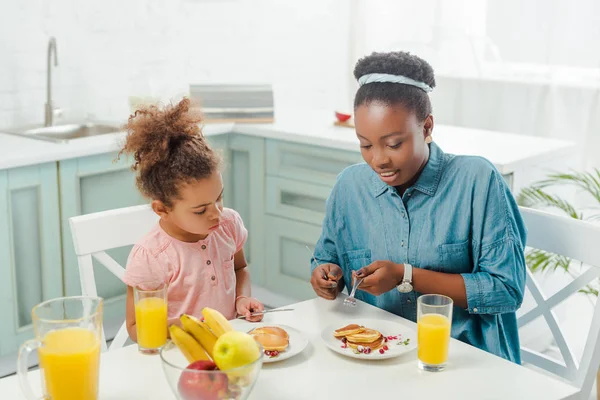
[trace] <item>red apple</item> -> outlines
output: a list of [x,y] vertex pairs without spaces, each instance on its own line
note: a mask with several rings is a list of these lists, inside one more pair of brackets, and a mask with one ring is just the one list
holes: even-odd
[[350,114],[337,111],[335,113],[336,117],[340,122],[344,122],[350,119],[351,118],[351,114]]
[[190,364],[180,377],[178,384],[178,390],[183,399],[188,400],[219,400],[225,398],[228,390],[228,376],[224,373],[214,372],[210,373],[194,372],[197,371],[218,371],[215,362],[204,360],[199,360]]

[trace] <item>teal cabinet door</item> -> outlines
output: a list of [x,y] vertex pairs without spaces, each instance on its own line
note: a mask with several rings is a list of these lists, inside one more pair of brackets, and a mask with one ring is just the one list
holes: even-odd
[[206,138],[212,148],[222,157],[222,176],[224,188],[224,193],[223,202],[224,206],[230,207],[231,193],[231,189],[230,170],[229,166],[231,161],[231,153],[229,150],[229,142],[230,134],[219,134],[221,135],[210,136]]
[[226,193],[224,197],[225,206],[232,208],[240,214],[249,233],[247,242],[244,248],[244,252],[249,266],[252,283],[260,285],[264,284],[265,276],[264,237],[265,169],[265,160],[264,139],[254,137],[232,134],[229,139],[224,179]]
[[0,171],[0,305],[0,321],[0,356],[15,352],[22,342],[33,337],[31,310],[36,304],[51,298],[59,297],[63,295],[58,183],[56,162],[42,164]]
[[[69,296],[81,294],[77,257],[74,251],[73,242],[68,219],[74,216],[142,204],[148,202],[139,192],[135,184],[135,175],[131,168],[131,160],[124,157],[115,162],[117,153],[111,153],[61,161],[59,165],[62,228],[65,294]],[[94,260],[94,270],[98,295],[105,299],[104,318],[105,324],[110,325],[112,321],[122,321],[125,316],[125,297],[126,289],[125,285],[101,264]],[[120,265],[125,266],[132,245],[107,251]],[[111,330],[107,325],[107,336]]]
[[266,287],[273,292],[286,295],[301,300],[309,299],[316,296],[310,284],[310,254],[305,246],[309,246],[310,252],[314,251],[314,246],[320,236],[321,230],[319,226],[291,220],[279,217],[267,216],[265,220],[266,232]]

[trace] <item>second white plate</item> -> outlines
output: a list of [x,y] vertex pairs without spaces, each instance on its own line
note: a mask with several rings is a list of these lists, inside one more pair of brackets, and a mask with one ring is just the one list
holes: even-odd
[[308,346],[308,340],[304,334],[296,329],[287,325],[275,324],[263,324],[260,323],[256,324],[252,324],[252,329],[265,326],[276,326],[285,330],[289,336],[289,344],[286,350],[277,354],[279,356],[271,357],[265,355],[263,363],[271,363],[286,360],[302,352]]
[[[366,319],[353,319],[334,323],[329,325],[322,330],[321,337],[325,345],[334,351],[342,355],[353,358],[369,360],[380,360],[400,356],[417,348],[417,333],[412,329],[400,324],[384,320]],[[334,331],[349,324],[358,324],[368,328],[378,330],[384,337],[396,337],[396,339],[389,339],[387,343],[388,350],[381,354],[377,350],[368,354],[356,353],[349,347],[344,348],[342,341],[333,336]]]

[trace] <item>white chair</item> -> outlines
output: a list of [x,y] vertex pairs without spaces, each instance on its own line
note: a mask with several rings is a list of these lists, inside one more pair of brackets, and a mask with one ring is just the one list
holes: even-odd
[[[148,232],[157,221],[159,217],[155,214],[149,205],[142,205],[71,217],[69,221],[75,250],[78,260],[82,295],[97,296],[97,291],[92,258],[94,258],[118,278],[123,281],[125,269],[104,251],[111,249],[134,244]],[[113,340],[109,348],[107,348],[106,337],[103,329],[102,351],[117,349],[123,347],[128,338],[126,325],[124,322]]]
[[589,267],[564,287],[548,298],[544,295],[531,271],[527,270],[527,288],[538,305],[519,317],[518,322],[520,328],[541,316],[545,319],[563,359],[558,360],[523,347],[521,349],[522,360],[524,364],[531,364],[565,380],[579,389],[579,398],[588,399],[600,362],[600,301],[596,302],[582,357],[577,361],[552,309],[573,295],[577,293],[582,288],[600,276],[600,226],[568,217],[556,215],[532,209],[521,207],[520,210],[528,230],[527,247],[565,256],[583,263]]

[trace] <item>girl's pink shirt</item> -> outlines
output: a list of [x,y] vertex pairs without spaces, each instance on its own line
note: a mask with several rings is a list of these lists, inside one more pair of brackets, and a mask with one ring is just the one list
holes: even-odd
[[234,255],[242,249],[247,239],[248,233],[239,214],[234,210],[224,207],[220,226],[203,240],[191,243],[178,240],[167,234],[158,223],[133,247],[128,259],[124,280],[128,286],[152,289],[163,283],[168,283],[168,313],[169,323],[174,323],[183,312],[200,318],[202,307],[210,307],[219,311],[228,319],[235,318],[236,278],[234,267]]

